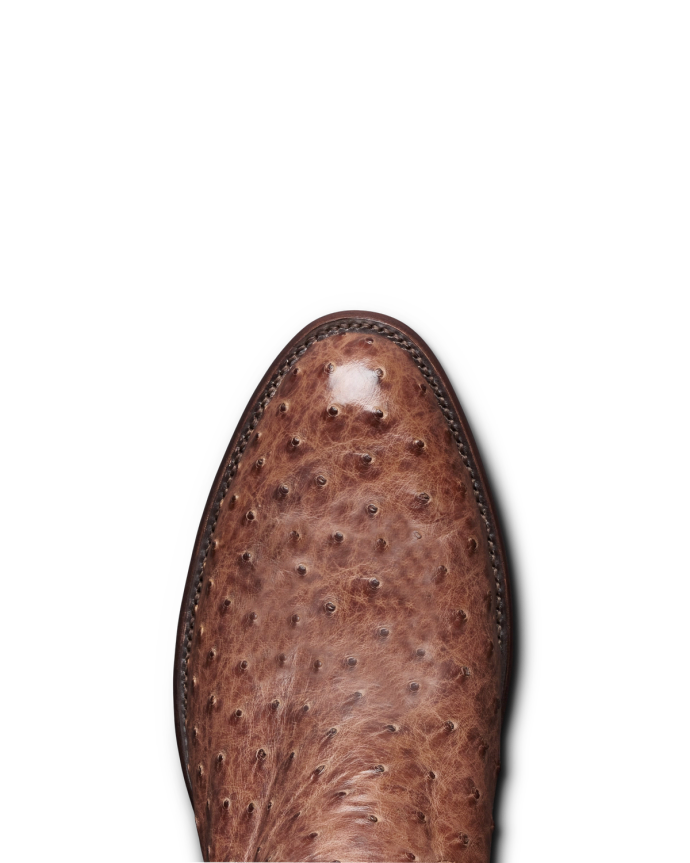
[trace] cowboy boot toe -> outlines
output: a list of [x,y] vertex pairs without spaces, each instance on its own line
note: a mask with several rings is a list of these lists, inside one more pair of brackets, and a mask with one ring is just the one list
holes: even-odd
[[300,861],[489,861],[493,803],[498,770],[502,711],[509,666],[510,626],[505,562],[492,501],[467,421],[440,365],[418,336],[395,320],[366,313],[345,313],[315,322],[291,342],[259,386],[240,423],[216,479],[199,532],[181,612],[175,673],[175,702],[180,750],[205,860]]

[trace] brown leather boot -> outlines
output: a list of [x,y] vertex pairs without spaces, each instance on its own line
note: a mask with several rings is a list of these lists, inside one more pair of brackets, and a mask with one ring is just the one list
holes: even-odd
[[489,861],[502,715],[510,658],[510,608],[505,558],[491,498],[475,444],[458,401],[440,365],[423,341],[401,322],[369,312],[344,312],[316,320],[288,343],[255,392],[237,428],[215,480],[198,533],[181,609],[175,664],[175,712],[180,756],[206,861]]

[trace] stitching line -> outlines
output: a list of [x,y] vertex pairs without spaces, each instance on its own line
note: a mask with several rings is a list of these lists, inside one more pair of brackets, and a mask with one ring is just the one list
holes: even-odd
[[472,490],[487,531],[489,554],[496,584],[497,601],[496,620],[499,648],[503,648],[503,625],[505,621],[503,595],[495,537],[488,515],[488,509],[478,481],[478,473],[471,463],[468,446],[463,438],[460,425],[450,408],[443,389],[423,360],[421,352],[398,331],[387,326],[364,321],[353,321],[330,325],[318,330],[301,345],[294,348],[282,363],[264,391],[251,418],[243,430],[226,468],[206,529],[207,535],[200,549],[201,553],[195,576],[195,589],[190,599],[187,615],[182,660],[181,677],[183,698],[182,723],[185,748],[185,762],[188,755],[188,744],[186,730],[187,708],[187,667],[191,649],[196,611],[202,590],[204,570],[218,518],[221,503],[225,496],[252,434],[282,380],[298,359],[315,343],[335,334],[364,329],[379,333],[398,345],[411,356],[435,395],[440,409],[450,428],[462,460],[471,479]]

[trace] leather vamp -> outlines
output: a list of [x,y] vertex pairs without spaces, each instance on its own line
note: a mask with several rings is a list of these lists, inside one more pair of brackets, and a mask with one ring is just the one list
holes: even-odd
[[203,567],[203,579],[190,630],[185,728],[196,821],[206,859],[294,861],[489,861],[495,784],[498,771],[502,689],[501,600],[492,564],[493,542],[479,508],[471,477],[439,402],[411,354],[377,333],[345,332],[312,344],[281,380],[253,431],[221,503]]

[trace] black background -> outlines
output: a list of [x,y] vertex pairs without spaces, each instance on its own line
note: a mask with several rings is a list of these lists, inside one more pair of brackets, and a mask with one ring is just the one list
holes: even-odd
[[[315,317],[341,309],[366,308],[396,317],[416,331],[436,354],[454,387],[474,435],[491,487],[505,539],[513,593],[515,646],[512,682],[502,736],[502,767],[496,795],[492,862],[550,859],[564,841],[569,777],[576,768],[576,753],[563,726],[562,684],[565,664],[563,632],[571,603],[568,564],[557,551],[570,489],[579,485],[585,466],[578,462],[572,416],[579,398],[576,347],[568,330],[540,294],[472,285],[425,285],[396,289],[342,287],[302,288],[298,278],[286,276],[284,284],[252,288],[243,284],[161,292],[122,317],[122,328],[107,350],[112,351],[102,405],[112,450],[102,454],[114,467],[112,483],[119,493],[112,521],[120,541],[116,595],[127,596],[135,571],[137,601],[117,622],[125,643],[119,675],[131,697],[124,721],[115,721],[126,756],[120,766],[129,790],[114,836],[129,836],[144,859],[201,862],[194,820],[178,757],[173,723],[172,684],[175,629],[189,558],[208,491],[237,422],[258,381],[294,334]],[[133,564],[127,549],[136,549]]]

